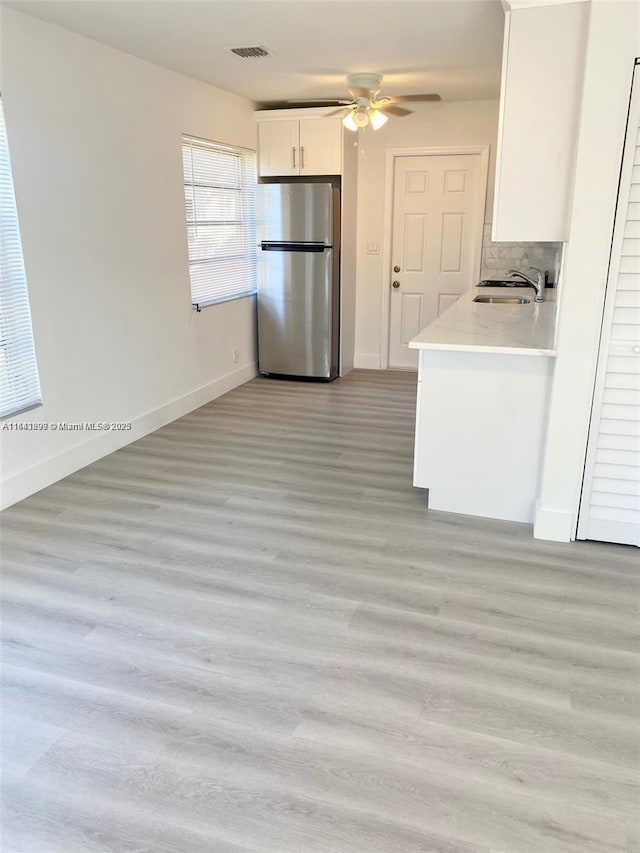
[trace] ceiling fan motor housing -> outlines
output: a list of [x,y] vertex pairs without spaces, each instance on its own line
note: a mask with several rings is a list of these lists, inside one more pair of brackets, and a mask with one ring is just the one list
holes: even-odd
[[373,96],[379,92],[383,77],[381,73],[367,73],[355,73],[347,76],[347,83],[350,89],[361,89],[368,90]]

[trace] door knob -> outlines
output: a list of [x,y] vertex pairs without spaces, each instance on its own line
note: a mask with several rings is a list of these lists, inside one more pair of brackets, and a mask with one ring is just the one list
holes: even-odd
[[396,280],[395,279],[392,283],[392,287],[396,289],[400,287],[400,281]]
[[397,265],[393,267],[393,271],[396,273],[399,273],[401,270],[400,266]]

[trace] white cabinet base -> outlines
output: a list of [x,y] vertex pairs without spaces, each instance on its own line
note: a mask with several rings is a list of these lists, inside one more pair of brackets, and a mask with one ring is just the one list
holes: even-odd
[[429,509],[528,523],[533,523],[538,488],[553,358],[542,356],[429,350],[420,350],[414,468],[414,486],[429,489]]

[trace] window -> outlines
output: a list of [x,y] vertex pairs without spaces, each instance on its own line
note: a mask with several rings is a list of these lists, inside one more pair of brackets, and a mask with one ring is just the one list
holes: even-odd
[[196,309],[222,301],[256,293],[255,197],[256,175],[256,152],[225,146],[188,136],[183,136],[183,161],[190,278],[192,302]]
[[11,169],[3,106],[0,97],[0,417],[5,417],[25,410],[41,402],[40,388],[35,353],[26,281]]

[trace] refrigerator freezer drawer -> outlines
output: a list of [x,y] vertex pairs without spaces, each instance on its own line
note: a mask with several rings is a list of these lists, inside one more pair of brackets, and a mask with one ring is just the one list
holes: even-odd
[[330,379],[337,374],[337,294],[333,292],[333,254],[330,248],[321,253],[298,251],[260,253],[258,294],[258,329],[259,369],[261,373]]

